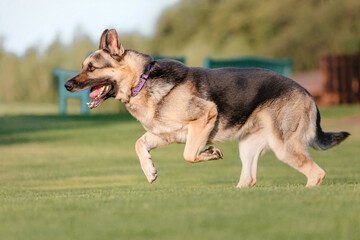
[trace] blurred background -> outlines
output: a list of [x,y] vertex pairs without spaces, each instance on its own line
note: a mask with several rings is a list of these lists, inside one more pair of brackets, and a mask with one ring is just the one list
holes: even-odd
[[[360,235],[360,104],[360,0],[128,0],[0,0],[0,239],[58,240],[69,239],[166,239],[267,239],[271,240],[296,239],[358,240]],[[160,176],[153,185],[148,184],[140,166],[133,144],[146,132],[138,122],[126,112],[122,103],[113,99],[106,100],[100,107],[90,111],[90,116],[78,114],[89,110],[85,103],[81,105],[79,99],[67,98],[76,93],[67,93],[61,81],[76,74],[86,56],[98,48],[100,37],[105,28],[116,28],[123,46],[156,56],[181,59],[189,66],[214,67],[225,66],[286,66],[287,71],[281,73],[297,81],[312,93],[320,109],[323,129],[328,132],[346,131],[351,133],[350,138],[336,148],[323,152],[310,149],[310,154],[327,173],[324,183],[319,188],[305,188],[306,178],[281,162],[269,151],[259,161],[257,184],[253,189],[235,189],[241,169],[237,140],[216,145],[224,154],[224,160],[194,165],[182,160],[184,145],[176,144],[150,151]],[[58,114],[63,102],[67,102],[67,115]],[[88,92],[81,92],[82,96],[88,97]]]
[[[88,53],[96,50],[101,33],[106,28],[114,28],[118,31],[122,44],[127,48],[154,55],[184,57],[188,66],[203,66],[205,57],[217,59],[228,59],[246,56],[257,56],[278,59],[289,57],[292,59],[292,78],[304,85],[315,97],[319,104],[355,103],[359,101],[359,58],[357,54],[360,50],[360,0],[308,0],[304,1],[292,0],[283,1],[269,0],[265,1],[231,0],[177,0],[89,1],[80,0],[48,1],[38,0],[30,1],[20,0],[16,1],[0,0],[0,103],[4,111],[16,109],[16,103],[27,103],[35,107],[34,103],[49,104],[49,109],[56,108],[57,100],[57,84],[52,73],[56,67],[71,70],[80,70],[81,64]],[[119,103],[108,101],[103,107],[94,111],[116,111],[122,108]],[[329,72],[342,79],[330,84]],[[343,99],[336,91],[352,96]],[[335,70],[325,69],[335,61]],[[344,78],[350,78],[349,82],[341,84]],[[349,67],[346,58],[352,58]],[[321,100],[327,90],[328,97]],[[323,59],[333,59],[330,63]],[[77,102],[67,104],[73,106]]]

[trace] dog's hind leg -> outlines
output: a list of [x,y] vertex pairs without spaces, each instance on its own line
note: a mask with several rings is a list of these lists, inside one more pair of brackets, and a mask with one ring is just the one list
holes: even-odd
[[163,146],[168,144],[170,143],[160,137],[149,132],[146,132],[142,137],[138,139],[135,146],[136,152],[139,158],[141,165],[143,171],[149,183],[151,183],[156,180],[157,176],[157,171],[152,161],[149,151],[155,148]]
[[253,187],[256,183],[256,178],[258,159],[262,153],[263,153],[267,146],[266,140],[259,130],[258,132],[250,134],[243,138],[239,138],[239,151],[242,164],[242,170],[239,182],[237,186],[238,188],[249,187]]
[[206,144],[208,140],[210,134],[214,127],[217,117],[217,111],[215,106],[211,106],[208,112],[201,117],[195,120],[191,121],[188,125],[188,131],[186,143],[184,153],[184,159],[191,163],[213,160],[221,159],[223,156],[220,150],[212,146],[202,151],[202,149]]
[[303,114],[302,116],[293,118],[288,116],[286,121],[283,121],[280,128],[276,128],[272,127],[269,136],[272,140],[269,140],[270,146],[276,155],[278,159],[286,163],[303,174],[307,177],[307,187],[312,186],[319,186],[325,177],[325,171],[318,166],[311,158],[308,152],[308,143],[313,137],[315,131],[311,121],[308,116],[308,114]]
[[304,174],[307,178],[307,182],[306,187],[314,186],[319,186],[322,182],[325,177],[325,171],[318,166],[311,158],[307,151],[307,146],[301,141],[291,140],[287,140],[284,144],[284,146],[272,148],[279,160],[283,161],[295,169]]

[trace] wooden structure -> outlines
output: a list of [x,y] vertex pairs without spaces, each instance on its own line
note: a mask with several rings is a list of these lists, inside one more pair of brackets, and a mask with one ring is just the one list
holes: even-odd
[[320,67],[322,74],[322,80],[323,88],[324,92],[321,98],[321,102],[326,105],[337,104],[360,103],[360,53],[356,54],[346,55],[331,55],[323,56],[320,60]]

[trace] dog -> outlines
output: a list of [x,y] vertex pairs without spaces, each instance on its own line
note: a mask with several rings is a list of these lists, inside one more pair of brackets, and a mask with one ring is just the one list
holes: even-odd
[[108,98],[114,98],[124,103],[128,111],[140,122],[147,132],[137,140],[135,147],[143,171],[149,183],[155,181],[158,175],[150,154],[150,150],[173,143],[185,143],[183,158],[190,163],[195,163],[223,159],[223,154],[219,149],[212,146],[204,149],[206,145],[217,143],[237,138],[242,166],[238,187],[253,187],[256,183],[258,158],[269,148],[273,151],[278,159],[294,168],[306,176],[307,180],[306,186],[320,186],[326,174],[311,158],[307,150],[309,145],[318,150],[325,150],[338,144],[349,136],[349,132],[323,132],[320,123],[320,113],[310,93],[294,81],[272,71],[258,68],[227,68],[211,69],[188,67],[177,61],[166,59],[154,61],[151,56],[129,49],[124,49],[115,30],[105,30],[101,36],[99,49],[85,59],[80,73],[65,83],[65,88],[72,92],[82,91],[91,88],[90,95],[91,100],[88,104],[90,109],[96,108]]

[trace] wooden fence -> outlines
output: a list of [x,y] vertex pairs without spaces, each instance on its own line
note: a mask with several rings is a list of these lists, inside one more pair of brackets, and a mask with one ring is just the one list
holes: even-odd
[[358,103],[360,102],[360,53],[349,55],[329,55],[325,56],[320,59],[320,68],[322,72],[322,81],[324,88],[324,94],[321,98],[321,102],[326,105],[335,104]]

